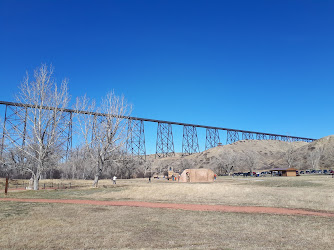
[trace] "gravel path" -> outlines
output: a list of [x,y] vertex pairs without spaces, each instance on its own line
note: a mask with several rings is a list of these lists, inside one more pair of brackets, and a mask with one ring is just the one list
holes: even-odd
[[292,215],[318,216],[329,217],[334,217],[334,213],[317,211],[311,211],[299,209],[278,208],[270,207],[241,206],[214,205],[194,204],[186,204],[164,203],[145,202],[135,201],[109,201],[87,200],[77,200],[45,199],[29,199],[7,198],[0,198],[0,202],[20,202],[43,203],[52,203],[75,204],[89,205],[108,206],[126,206],[137,207],[158,208],[177,209],[195,211],[217,211],[222,212],[245,213],[260,213],[269,214]]

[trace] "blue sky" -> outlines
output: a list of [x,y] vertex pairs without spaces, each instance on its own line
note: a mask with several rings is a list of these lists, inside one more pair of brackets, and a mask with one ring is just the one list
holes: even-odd
[[[334,122],[333,106],[334,74],[334,1],[184,1],[33,1],[0,0],[0,100],[12,101],[14,94],[26,71],[30,72],[42,63],[53,64],[58,81],[67,76],[70,82],[70,92],[73,98],[86,94],[91,97],[98,99],[113,89],[118,94],[123,94],[134,107],[133,116],[223,127],[316,138],[333,134]],[[156,124],[145,124],[147,152],[155,152]],[[175,149],[180,152],[182,144],[182,128],[173,128]],[[200,149],[204,150],[203,131],[199,131]]]

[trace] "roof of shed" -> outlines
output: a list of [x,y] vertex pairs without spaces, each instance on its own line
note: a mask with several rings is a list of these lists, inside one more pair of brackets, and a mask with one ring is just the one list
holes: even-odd
[[295,171],[298,169],[292,168],[275,168],[270,171]]

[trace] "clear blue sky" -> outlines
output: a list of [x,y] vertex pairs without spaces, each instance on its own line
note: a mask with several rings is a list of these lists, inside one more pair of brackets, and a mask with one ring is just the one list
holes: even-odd
[[[0,100],[12,101],[18,85],[22,80],[26,70],[30,72],[42,63],[53,63],[57,79],[69,78],[72,98],[86,94],[97,99],[113,88],[117,94],[123,94],[134,107],[133,116],[207,125],[317,138],[332,134],[334,129],[334,107],[333,103],[334,79],[334,1],[297,1],[291,0],[281,1],[180,1],[121,1],[24,1],[0,0]],[[149,152],[155,152],[156,124],[146,125],[147,148]],[[175,128],[175,146],[177,151],[181,150],[182,129]],[[205,146],[200,138],[202,151]]]

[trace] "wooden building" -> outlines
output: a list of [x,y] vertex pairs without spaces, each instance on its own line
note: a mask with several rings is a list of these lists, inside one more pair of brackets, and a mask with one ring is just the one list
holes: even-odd
[[293,168],[275,168],[271,170],[273,176],[275,172],[276,172],[278,176],[296,176],[296,173],[297,169]]

